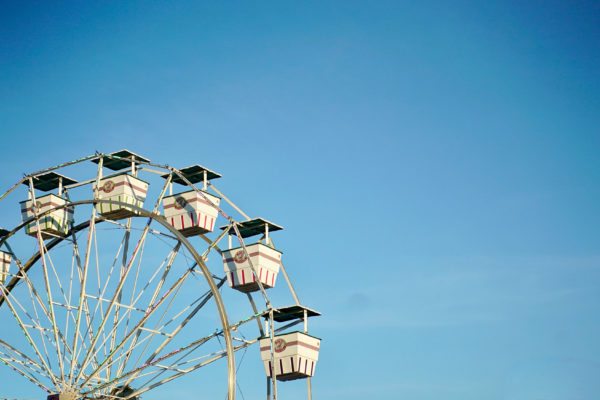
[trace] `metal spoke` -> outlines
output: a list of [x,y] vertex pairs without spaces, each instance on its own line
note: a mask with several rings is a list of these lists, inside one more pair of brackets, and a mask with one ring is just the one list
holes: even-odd
[[[133,307],[137,302],[137,300],[130,306],[122,306],[127,309],[127,314],[122,317],[118,322],[114,324],[113,330],[111,332],[115,331],[122,322],[125,316],[131,314],[131,311],[135,310],[141,312],[146,313],[152,304],[151,302],[145,309],[141,309]],[[121,360],[123,356],[123,352],[124,346],[122,346],[120,355],[114,360],[112,360],[112,356],[108,358],[111,359],[105,366],[105,369],[109,369],[115,362]],[[140,335],[142,330],[148,330],[144,328],[145,324],[141,324],[138,328],[139,329],[136,333],[136,337]],[[124,362],[118,367],[117,374],[118,375],[121,373],[124,367]],[[131,343],[129,347],[133,346]]]
[[[0,340],[0,351],[3,351],[4,356],[9,356],[17,362],[27,368],[34,373],[42,375],[47,378],[51,379],[42,366],[14,347],[2,340]],[[20,359],[16,358],[15,355],[21,358]]]
[[[90,357],[94,353],[94,349],[99,338],[100,334],[103,330],[105,325],[117,299],[125,283],[127,276],[131,270],[131,266],[135,260],[142,246],[147,234],[152,219],[150,217],[139,240],[138,241],[124,272],[107,309],[100,325],[96,333],[88,351],[82,363],[82,366],[77,375],[75,381],[78,382],[86,367]],[[98,373],[98,368],[96,371],[88,376],[81,385],[85,385],[90,379],[92,377]],[[114,355],[114,350],[110,352]],[[106,363],[106,359],[103,363]]]
[[[157,364],[188,350],[193,347],[204,344],[215,337],[223,335],[224,331],[222,330],[217,330],[217,331],[205,337],[198,339],[183,347],[159,357],[150,359],[149,361],[134,369],[110,381],[96,387],[89,391],[81,394],[87,396],[113,384],[121,381],[125,378],[130,378],[130,379],[125,383],[128,384],[136,378],[131,378],[131,375],[138,376],[140,372],[149,368],[157,366]],[[253,315],[232,325],[231,328],[236,328],[252,320],[257,316],[263,315],[263,313],[257,315]],[[216,353],[219,356],[212,357],[208,362],[204,362],[202,366],[211,363],[224,356],[227,355],[227,351],[223,350]],[[250,340],[235,348],[236,351],[256,342],[258,338]],[[199,366],[195,366],[194,369],[200,368]],[[199,358],[205,358],[205,356]]]
[[[125,234],[116,254],[113,262],[104,283],[104,286],[100,290],[100,281],[99,279],[98,298],[88,294],[85,296],[91,298],[98,300],[105,300],[104,295],[108,287],[114,272],[116,264],[121,253],[121,249],[123,249],[125,241]],[[100,315],[104,315],[103,304],[102,302],[96,302],[96,306],[93,313],[91,317],[90,326],[94,319],[99,309],[100,311]],[[106,299],[107,303],[111,300]]]
[[[28,175],[18,183],[29,183],[28,198],[37,206],[35,190],[47,190],[49,179],[38,175],[91,159],[98,163],[95,178],[63,187],[59,177],[58,195],[67,202],[42,212],[35,206],[15,229],[0,238],[0,246],[19,231],[36,239],[36,251],[23,265],[9,248],[18,269],[6,285],[0,283],[0,306],[4,304],[4,313],[10,312],[28,344],[26,355],[0,339],[0,361],[45,391],[63,394],[74,390],[81,398],[131,399],[218,360],[227,358],[227,400],[234,400],[238,384],[235,378],[244,358],[235,352],[246,349],[266,333],[272,340],[276,332],[303,321],[296,320],[276,330],[273,325],[273,307],[257,272],[256,259],[251,260],[240,232],[242,227],[214,202],[215,197],[206,194],[207,187],[221,197],[220,202],[246,219],[251,218],[208,181],[205,169],[203,187],[193,169],[184,171],[132,157],[98,154]],[[253,312],[248,318],[230,326],[221,291],[228,278],[210,271],[206,263],[211,252],[222,254],[219,245],[224,238],[235,234],[257,280],[258,290],[266,305],[266,311],[259,311],[252,293],[245,293]],[[227,227],[221,232],[198,234],[191,240],[187,235],[193,230],[175,229],[158,210],[168,190],[173,195],[173,180],[193,191],[227,220]],[[139,170],[154,173],[166,178],[158,196],[152,195],[154,208],[139,207],[137,201],[99,198],[99,189],[105,165],[121,176],[124,172],[136,178]],[[210,302],[218,314],[221,329],[203,333],[199,339],[187,339],[182,330],[209,308]],[[54,210],[73,209],[73,217],[84,217],[84,222],[74,225],[72,218],[65,236],[48,231],[44,218],[54,216]],[[93,199],[71,201],[72,189],[84,186],[94,186]],[[132,214],[99,214],[102,203],[129,209]],[[247,335],[245,330],[232,337],[238,326],[246,323],[257,324],[260,336]],[[284,267],[279,264],[296,304],[300,303]],[[205,279],[209,289],[203,293],[194,285],[200,279]],[[97,228],[97,223],[105,221],[116,234]],[[123,161],[131,162],[131,173],[119,169]],[[128,386],[135,391],[124,397],[119,390]],[[266,233],[258,242],[274,246]],[[261,319],[269,313],[269,329],[263,327]],[[272,389],[277,397],[276,379],[272,379]],[[153,247],[157,243],[168,246],[160,249]],[[80,214],[80,206],[88,215]],[[136,194],[140,187],[132,186]]]
[[[44,252],[45,247],[42,239],[39,221],[38,207],[35,206],[36,202],[35,193],[33,184],[33,180],[30,176],[29,181],[29,185],[32,198],[32,208],[34,213],[36,228],[36,235],[38,243],[39,251],[42,263],[42,268],[45,286],[48,299],[51,322],[54,336],[54,340],[58,358],[61,378],[61,382],[64,382],[64,370],[58,337],[59,336],[56,321],[51,289],[50,284],[46,259]],[[49,359],[47,364],[50,364]]]
[[[78,355],[77,346],[78,334],[81,321],[81,315],[84,310],[84,302],[86,302],[86,298],[85,294],[86,292],[87,276],[92,238],[95,226],[96,214],[96,209],[93,205],[90,221],[86,249],[85,258],[83,266],[83,270],[80,278],[81,284],[79,303],[74,336],[74,342],[72,347],[73,353],[69,374],[69,386],[73,381],[73,377],[74,369]],[[99,182],[102,176],[103,158],[99,158],[98,169],[96,180],[96,188],[99,189]],[[81,372],[85,367],[86,362],[82,362],[79,371]],[[94,195],[95,199],[97,196],[97,189]],[[85,314],[89,314],[87,310]]]
[[[175,289],[180,286],[190,273],[192,269],[188,269],[183,276],[178,279],[175,283],[159,301],[149,309],[145,315],[129,333],[121,340],[120,344],[113,348],[110,352],[109,357],[111,356],[123,346],[124,346],[125,342],[131,338],[135,334],[139,327],[145,323],[148,319],[169,296],[170,293]],[[86,384],[90,379],[98,373],[99,369],[107,363],[109,359],[107,357],[100,365],[94,373],[93,371],[83,383],[82,381],[82,386]]]
[[[227,356],[227,350],[222,350],[221,352],[207,360],[179,372],[160,381],[148,386],[142,385],[143,389],[138,390],[133,393],[124,399],[126,400],[138,396],[148,391],[171,381],[181,376],[196,370],[207,365],[212,363],[226,356]],[[239,350],[245,348],[251,344],[251,343],[245,344],[234,347],[234,352]],[[254,343],[259,339],[255,339],[252,343]]]
[[[127,261],[127,256],[130,236],[131,234],[131,218],[128,218],[126,225],[124,240],[124,250],[122,256],[121,269],[119,275],[120,279],[124,279],[124,275]],[[119,316],[120,307],[116,307],[113,318],[113,327],[112,334],[109,333],[111,340],[108,351],[105,355],[110,354],[110,349],[114,348],[116,340],[117,326],[118,326]],[[122,294],[120,291],[117,298],[117,302],[120,303]],[[110,379],[110,369],[107,369],[107,378]]]
[[31,375],[27,373],[20,368],[16,364],[23,365],[15,359],[8,358],[0,355],[0,361],[2,362],[21,375],[47,392],[50,392],[50,390],[38,380]]
[[5,289],[4,285],[0,284],[0,290],[7,306],[9,307],[13,315],[21,329],[24,334],[47,372],[51,378],[54,384],[58,386],[58,382],[56,378],[53,374],[48,364],[47,364],[32,338],[27,329],[18,315],[9,297],[9,292]]
[[[168,260],[162,275],[148,303],[149,308],[156,300],[161,290],[168,275],[171,270],[172,265],[178,253],[182,243],[178,241],[174,248],[172,249],[167,257]],[[117,375],[121,374],[130,357],[139,337],[141,334],[141,330],[139,330],[133,339],[127,352],[125,358],[120,366],[117,371]],[[138,302],[137,301],[150,283],[143,289],[134,303]],[[155,274],[162,268],[163,263],[157,270]],[[143,354],[146,349],[141,353]]]
[[[280,267],[285,279],[297,305],[300,305],[300,302],[295,290],[291,283],[291,282],[288,275],[282,262],[280,261],[279,263]],[[269,236],[268,241],[269,243],[272,248],[276,248],[273,242]]]

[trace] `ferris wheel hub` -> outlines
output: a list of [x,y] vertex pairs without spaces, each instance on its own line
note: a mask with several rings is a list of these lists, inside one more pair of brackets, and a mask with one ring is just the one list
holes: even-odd
[[47,400],[76,400],[81,396],[77,393],[72,391],[68,391],[57,394],[48,395]]

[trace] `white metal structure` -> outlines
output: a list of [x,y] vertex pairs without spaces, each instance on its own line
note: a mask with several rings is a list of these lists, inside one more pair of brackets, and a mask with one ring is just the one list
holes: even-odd
[[[262,339],[262,358],[274,362],[278,353],[273,344],[277,334],[301,322],[307,333],[307,318],[318,313],[302,306],[281,262],[271,265],[280,255],[269,236],[269,227],[276,226],[261,219],[251,219],[210,181],[221,176],[199,165],[181,169],[154,163],[132,152],[123,150],[112,154],[97,154],[27,175],[0,198],[3,204],[17,196],[28,196],[21,203],[22,221],[10,230],[0,229],[0,322],[0,361],[54,399],[138,399],[146,392],[222,359],[226,360],[226,391],[228,400],[236,396],[236,353]],[[236,291],[235,298],[248,304],[246,316],[230,320],[222,294],[228,277],[223,271],[223,261],[231,254],[232,236],[235,240],[235,252],[244,262],[245,273],[255,282],[254,293]],[[268,270],[281,270],[296,305],[280,308],[274,308],[266,290],[275,284],[274,278],[263,279],[254,260]],[[277,381],[268,374],[267,398],[277,399]],[[244,238],[259,235],[258,245],[245,245]],[[65,176],[62,172],[84,175],[79,182]],[[209,257],[216,259],[220,268],[209,267]],[[214,229],[217,219],[227,224],[220,230]],[[14,189],[26,184],[26,194]],[[119,172],[106,176],[106,169]],[[312,392],[308,378],[308,398]],[[268,256],[267,264],[261,257]]]

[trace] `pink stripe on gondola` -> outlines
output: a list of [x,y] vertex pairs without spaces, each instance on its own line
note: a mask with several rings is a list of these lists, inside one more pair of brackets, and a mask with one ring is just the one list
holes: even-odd
[[[279,260],[264,253],[258,252],[254,252],[247,254],[251,257],[257,256],[258,255],[274,262],[280,263],[280,260]],[[224,261],[226,262],[230,262],[234,261],[234,258],[225,258]]]
[[[170,208],[175,207],[175,196],[167,198],[166,197],[165,201],[164,208]],[[186,199],[184,196],[184,198],[188,204],[189,203],[198,202],[212,207],[212,205],[206,201],[196,198],[192,198]],[[173,199],[172,203],[171,199]]]
[[[146,194],[147,190],[137,186],[129,183],[125,181],[121,181],[121,182],[116,183],[115,182],[114,187],[121,186],[127,186],[133,189],[135,190],[133,191],[138,191],[144,194]],[[103,186],[102,184],[99,189],[100,191],[104,191]],[[99,188],[94,189],[97,191],[98,189]]]

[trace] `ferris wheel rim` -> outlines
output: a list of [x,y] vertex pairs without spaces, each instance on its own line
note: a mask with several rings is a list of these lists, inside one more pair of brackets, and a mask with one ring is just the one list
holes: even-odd
[[[98,164],[98,172],[96,178],[73,185],[69,185],[65,186],[65,190],[92,183],[95,181],[97,186],[102,178],[102,164],[105,157],[113,161],[117,160],[121,162],[126,161],[131,162],[131,176],[137,177],[137,171],[144,171],[157,173],[157,170],[148,168],[152,167],[164,170],[168,173],[160,176],[168,181],[163,188],[153,212],[134,204],[118,202],[114,200],[108,200],[96,198],[91,200],[80,200],[71,202],[68,197],[68,192],[66,195],[67,202],[61,206],[56,207],[55,209],[71,207],[87,204],[92,204],[94,209],[96,204],[118,204],[134,211],[136,218],[149,218],[148,225],[153,221],[158,223],[171,233],[177,241],[183,244],[186,249],[192,256],[204,276],[215,299],[223,328],[223,335],[226,340],[227,347],[226,351],[228,360],[228,392],[227,399],[232,400],[235,398],[236,390],[236,376],[235,353],[240,347],[233,347],[231,330],[240,323],[230,324],[225,306],[218,289],[214,289],[215,282],[211,277],[215,279],[218,277],[211,274],[206,265],[194,247],[189,241],[188,237],[177,230],[176,226],[171,226],[160,214],[156,212],[160,201],[164,198],[166,187],[171,183],[171,179],[175,182],[190,188],[204,198],[208,203],[212,202],[202,193],[205,193],[193,184],[199,181],[196,175],[191,182],[182,172],[189,168],[184,168],[179,170],[166,164],[164,165],[153,163],[146,159],[125,158],[114,155],[122,152],[108,154],[95,152],[95,154],[66,163],[45,169],[23,177],[20,181],[0,197],[0,201],[2,200],[17,187],[23,183],[28,183],[34,200],[35,198],[33,179],[40,175],[40,183],[49,182],[42,179],[41,175],[47,172],[57,170],[67,166],[86,161],[92,161]],[[270,331],[271,342],[273,339],[273,335],[278,332],[302,321],[300,319],[276,330],[273,325],[273,310],[277,311],[271,306],[270,301],[260,280],[257,283],[266,303],[266,310],[259,313],[249,292],[245,292],[254,310],[254,315],[245,320],[255,319],[258,324],[261,335],[256,340],[265,337],[263,331],[261,324],[261,317],[269,317],[270,323],[270,329],[265,322],[265,328],[268,337]],[[95,217],[95,212],[93,212],[91,217],[82,223],[76,225],[70,223],[68,232],[63,236],[51,238],[45,236],[44,240],[51,239],[48,243],[48,252],[60,244],[72,234],[75,241],[75,235],[82,230],[89,229],[91,225],[104,221],[113,222],[111,217]],[[221,209],[218,205],[211,204],[219,213],[229,221],[228,229],[236,232],[231,234],[237,236],[240,241],[243,250],[248,257],[248,252],[238,229],[238,223]],[[7,239],[8,239],[33,220],[39,221],[39,215],[38,218],[30,219],[22,223],[6,235],[4,235],[4,229],[0,237],[0,246],[4,244],[8,245]],[[35,254],[25,263],[26,267],[22,271],[26,273],[42,258],[44,253],[41,244],[40,252]],[[251,219],[215,187],[209,182],[208,186],[226,201],[247,220]],[[280,260],[279,264],[297,306],[301,306],[299,300]],[[270,375],[267,370],[267,382],[272,382],[274,392],[273,394],[276,398],[276,382],[275,375]],[[14,276],[7,286],[12,291],[17,285],[21,278]],[[258,241],[268,243],[274,249],[275,246],[268,236],[268,228],[267,234]],[[250,266],[255,276],[259,279],[257,271],[250,260]],[[204,191],[207,190],[207,180],[205,171],[204,176]],[[304,330],[306,333],[306,322],[307,314],[305,310],[304,315]],[[62,186],[59,186],[58,195],[62,197]],[[312,376],[312,369],[309,377],[308,375],[309,394],[310,392],[310,376]],[[0,296],[0,307],[4,302],[4,296]],[[210,240],[203,235],[199,235],[210,244]],[[118,174],[128,174],[127,169],[121,168],[126,170]],[[40,187],[34,187],[39,190],[48,190]],[[38,241],[41,241],[39,232],[37,233]],[[44,213],[47,214],[53,210],[49,210]],[[169,196],[172,196],[170,188]],[[221,252],[217,246],[217,252]],[[270,358],[273,359],[273,351]],[[110,169],[115,169],[108,166],[106,167]],[[214,242],[216,243],[221,239],[218,239]],[[231,282],[230,285],[236,289]],[[176,177],[180,181],[175,181]],[[2,281],[0,286],[4,286]],[[237,288],[243,292],[244,290]],[[121,217],[113,219],[120,219]]]
[[[193,258],[206,280],[216,304],[221,322],[223,335],[226,347],[228,383],[228,400],[235,400],[236,377],[235,354],[229,321],[226,309],[219,290],[216,285],[208,268],[194,247],[184,235],[169,224],[159,215],[137,206],[126,203],[101,199],[93,199],[91,200],[81,200],[69,202],[54,208],[55,209],[102,203],[126,206],[136,213],[136,218],[148,218],[152,221],[158,223],[168,230],[183,245]],[[92,223],[92,217],[90,219],[72,227],[65,236],[54,237],[47,246],[49,251],[65,240],[71,235],[89,228]],[[21,223],[8,234],[0,239],[0,245],[29,223],[40,218],[41,216]],[[28,272],[42,256],[40,252],[36,252],[23,266],[23,272]],[[12,290],[22,278],[15,277],[3,288]],[[104,217],[95,217],[94,223],[106,221]],[[4,304],[5,295],[0,297],[0,307]],[[42,214],[47,214],[53,210],[49,210]]]

